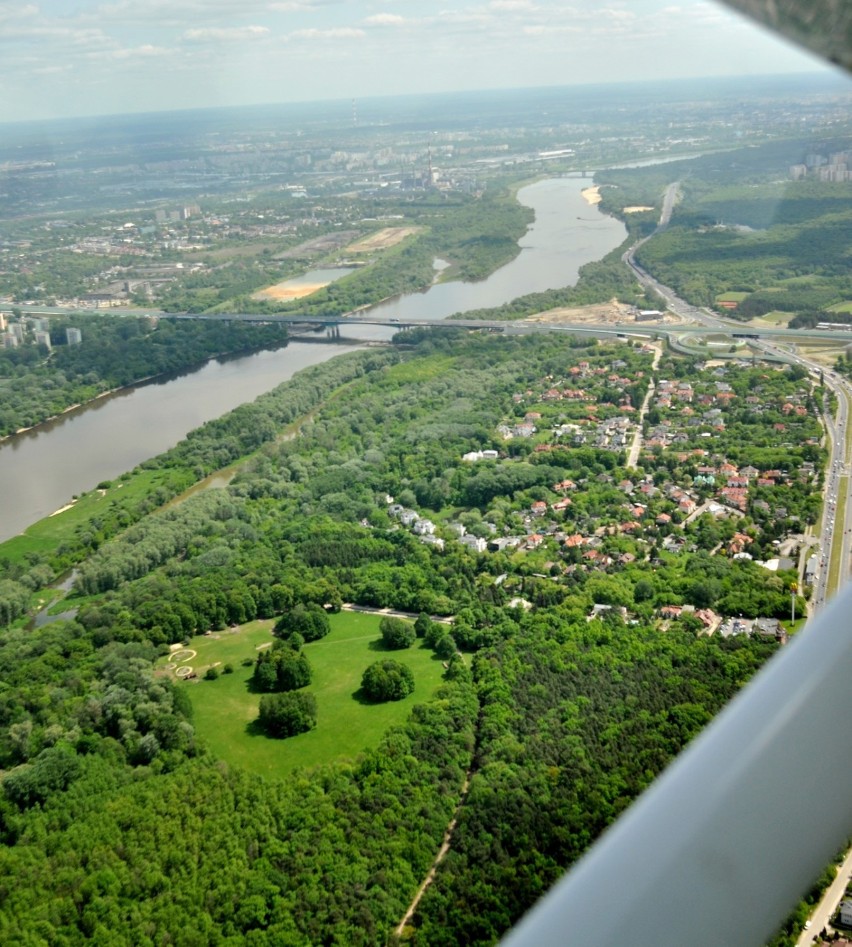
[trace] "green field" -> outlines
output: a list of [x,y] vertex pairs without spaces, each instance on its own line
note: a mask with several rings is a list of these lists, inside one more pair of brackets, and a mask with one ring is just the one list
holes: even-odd
[[456,361],[454,356],[438,354],[430,357],[400,363],[387,369],[385,378],[395,384],[427,381],[444,374],[451,370]]
[[751,324],[766,323],[778,326],[787,326],[794,315],[794,313],[777,310],[773,310],[756,319],[751,320]]
[[716,302],[741,302],[751,294],[745,291],[731,291],[729,292],[722,293],[716,296]]
[[852,312],[852,301],[844,301],[844,302],[833,305],[828,308],[828,311],[833,312],[837,312],[841,313]]
[[[187,688],[194,708],[194,727],[211,753],[226,761],[262,775],[279,776],[297,767],[353,758],[363,749],[376,746],[387,729],[405,721],[414,705],[428,700],[442,681],[443,663],[418,642],[410,649],[388,653],[380,646],[379,615],[344,612],[330,616],[332,630],[326,638],[304,646],[313,670],[313,681],[308,690],[317,697],[319,723],[314,731],[282,740],[267,737],[253,727],[261,695],[248,689],[253,668],[241,665],[244,658],[255,659],[259,648],[272,642],[271,620],[252,622],[234,631],[224,631],[194,638],[187,646],[198,654],[186,662],[194,668],[198,678],[178,685]],[[365,667],[387,655],[410,666],[415,676],[415,693],[401,701],[375,705],[363,703],[355,697]],[[212,681],[202,680],[205,670],[216,662],[233,664],[234,672]],[[163,657],[157,666],[162,667],[169,661]]]

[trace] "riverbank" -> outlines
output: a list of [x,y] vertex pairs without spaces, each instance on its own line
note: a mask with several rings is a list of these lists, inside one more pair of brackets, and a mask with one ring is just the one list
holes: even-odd
[[78,411],[88,410],[105,399],[125,393],[131,392],[145,385],[161,383],[166,380],[197,371],[204,366],[218,359],[238,358],[264,351],[272,351],[286,347],[289,341],[289,337],[285,342],[272,348],[264,346],[216,353],[179,369],[161,372],[134,380],[128,384],[108,389],[85,401],[73,403],[55,414],[47,417],[33,425],[20,428],[9,434],[0,435],[0,445],[24,435],[36,435],[51,424],[62,420]]

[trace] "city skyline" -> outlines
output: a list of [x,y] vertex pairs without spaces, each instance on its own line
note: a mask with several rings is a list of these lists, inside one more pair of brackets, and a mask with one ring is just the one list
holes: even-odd
[[1,3],[0,121],[377,96],[656,79],[803,73],[827,69],[822,61],[771,35],[719,4],[703,1],[674,4],[660,0],[613,0],[603,7],[581,0],[568,7],[541,0],[456,0],[451,8],[399,0],[382,3],[330,0],[206,0],[116,0],[111,3],[46,1],[41,3]]

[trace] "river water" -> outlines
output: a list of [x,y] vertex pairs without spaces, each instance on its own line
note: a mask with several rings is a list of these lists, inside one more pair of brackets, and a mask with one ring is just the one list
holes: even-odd
[[[170,448],[194,428],[275,387],[301,369],[354,349],[358,346],[328,345],[295,341],[278,350],[209,362],[198,370],[120,391],[46,424],[0,443],[0,542],[67,504],[72,498]],[[520,190],[518,199],[535,210],[535,221],[520,242],[522,249],[518,257],[485,280],[474,283],[446,283],[381,304],[372,311],[395,318],[443,318],[457,312],[496,306],[528,293],[571,285],[583,263],[599,259],[623,241],[626,231],[622,224],[587,204],[579,192],[592,184],[591,179],[545,179]],[[344,330],[347,337],[364,340],[389,338],[391,328],[356,326]]]

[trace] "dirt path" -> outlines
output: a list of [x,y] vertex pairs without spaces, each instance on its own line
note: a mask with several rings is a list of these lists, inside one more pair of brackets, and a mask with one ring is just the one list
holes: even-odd
[[437,869],[447,854],[451,846],[452,836],[456,827],[459,814],[466,800],[470,785],[472,770],[467,770],[463,783],[460,798],[453,815],[444,834],[441,846],[424,880],[420,886],[400,923],[395,931],[397,936],[402,936],[405,926],[409,923],[417,908],[423,895],[434,879]]
[[[341,606],[343,610],[373,614],[385,615],[404,619],[415,620],[419,617],[419,613],[408,612],[394,609],[387,607],[382,608],[378,607],[365,606],[349,603],[345,603]],[[429,616],[433,622],[445,624],[453,624],[454,617],[438,616]]]

